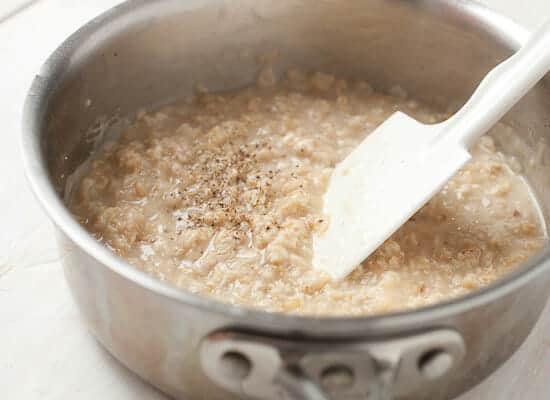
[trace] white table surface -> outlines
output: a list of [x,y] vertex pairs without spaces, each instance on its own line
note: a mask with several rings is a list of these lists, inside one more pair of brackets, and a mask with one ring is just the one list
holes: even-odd
[[[0,0],[0,118],[2,141],[0,148],[0,264],[0,399],[13,400],[94,400],[100,398],[118,400],[167,400],[162,395],[117,364],[90,336],[83,325],[66,286],[59,261],[50,223],[35,201],[23,176],[18,146],[22,103],[32,78],[45,58],[64,38],[87,20],[120,1],[106,0]],[[507,363],[481,384],[458,400],[537,400],[550,399],[550,302],[543,316],[526,342]],[[484,0],[483,2],[533,29],[550,15],[550,0]],[[30,2],[27,7],[19,7]]]

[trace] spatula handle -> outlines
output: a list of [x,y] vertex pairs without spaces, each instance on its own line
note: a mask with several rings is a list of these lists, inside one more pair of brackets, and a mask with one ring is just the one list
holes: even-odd
[[453,116],[445,122],[445,128],[438,140],[462,143],[468,149],[478,138],[484,134],[508,112],[550,69],[550,19],[543,26],[533,33],[525,45],[515,54],[494,68],[483,80],[467,103]]

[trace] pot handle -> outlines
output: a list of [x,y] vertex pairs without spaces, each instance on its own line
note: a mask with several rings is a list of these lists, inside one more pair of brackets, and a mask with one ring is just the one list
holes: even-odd
[[294,400],[331,400],[328,394],[315,382],[304,374],[301,370],[296,368],[287,367],[281,369],[278,374],[275,382],[280,385],[287,394]]
[[302,341],[271,337],[233,331],[218,331],[204,338],[199,349],[202,367],[207,376],[219,386],[239,396],[264,400],[290,399],[295,400],[317,400],[346,399],[389,400],[398,395],[409,393],[436,380],[445,379],[461,362],[465,353],[465,346],[462,337],[455,330],[439,329],[433,331],[380,341]]

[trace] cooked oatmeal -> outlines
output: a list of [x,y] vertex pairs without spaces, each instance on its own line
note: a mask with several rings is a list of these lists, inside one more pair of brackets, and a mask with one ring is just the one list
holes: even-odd
[[70,207],[82,224],[101,241],[138,268],[189,291],[226,302],[275,311],[309,314],[363,315],[417,307],[454,297],[491,282],[528,258],[545,243],[536,208],[525,183],[507,165],[489,137],[482,138],[472,150],[473,158],[437,195],[349,276],[338,282],[311,268],[312,235],[328,223],[321,212],[322,197],[333,167],[395,110],[401,110],[425,122],[435,122],[448,117],[407,98],[401,90],[394,90],[388,95],[374,92],[368,83],[345,81],[323,73],[307,75],[293,70],[278,84],[269,69],[261,73],[256,86],[234,92],[213,94],[204,91],[191,100],[183,101],[152,112],[140,112],[130,129],[100,152],[81,181]]

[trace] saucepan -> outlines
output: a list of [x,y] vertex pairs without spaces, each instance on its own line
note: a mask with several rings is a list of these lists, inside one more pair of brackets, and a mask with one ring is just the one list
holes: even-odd
[[[65,273],[70,290],[92,334],[124,365],[169,395],[179,399],[287,398],[302,399],[450,399],[477,384],[506,360],[526,338],[549,296],[550,268],[548,247],[492,285],[451,301],[411,311],[363,317],[312,317],[270,313],[225,304],[180,290],[140,272],[96,241],[74,220],[64,202],[71,178],[108,136],[124,125],[124,121],[141,107],[153,107],[193,92],[198,83],[214,91],[242,87],[253,81],[268,53],[277,74],[290,67],[327,71],[343,77],[365,79],[383,91],[396,84],[435,107],[458,107],[470,94],[486,72],[520,46],[528,33],[509,20],[471,1],[439,0],[186,0],[130,0],[91,21],[65,41],[47,61],[33,83],[24,110],[23,151],[27,174],[37,197],[56,226]],[[540,203],[542,216],[548,221],[550,201],[550,88],[544,79],[501,122],[513,128],[493,137],[502,152],[518,160]]]

